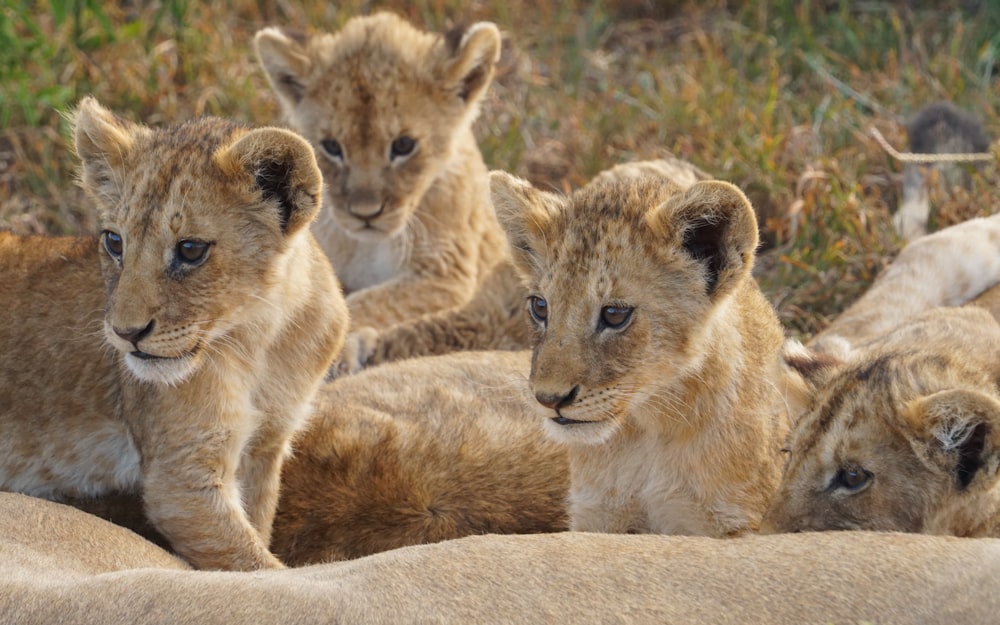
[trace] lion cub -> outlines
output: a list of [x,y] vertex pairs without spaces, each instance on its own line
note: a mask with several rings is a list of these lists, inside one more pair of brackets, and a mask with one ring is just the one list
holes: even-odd
[[491,80],[501,47],[499,30],[492,23],[482,22],[444,36],[421,32],[391,13],[351,19],[339,32],[296,41],[273,27],[259,31],[255,38],[256,52],[291,126],[314,144],[326,185],[325,208],[313,228],[348,294],[348,304],[354,326],[382,328],[402,320],[465,303],[503,253],[503,236],[490,206],[486,168],[470,127]]
[[811,408],[800,418],[789,437],[789,456],[781,486],[766,517],[765,528],[776,532],[841,529],[902,531],[979,537],[1000,535],[1000,326],[988,311],[977,307],[936,309],[917,316],[898,329],[850,352],[842,362],[828,356],[818,360],[801,354],[789,360],[807,372],[817,391]]
[[282,566],[267,549],[277,500],[281,466],[293,433],[305,423],[313,397],[343,340],[348,315],[333,272],[307,228],[320,207],[321,176],[309,145],[289,131],[273,128],[252,130],[210,117],[160,130],[123,121],[89,98],[82,101],[74,117],[76,149],[82,161],[82,183],[98,206],[102,235],[72,238],[20,237],[0,232],[0,488],[47,498],[87,498],[118,491],[142,492],[146,514],[177,552],[199,568],[247,570]]
[[744,195],[730,183],[697,181],[685,189],[660,175],[601,176],[568,197],[543,192],[506,173],[491,174],[492,198],[502,225],[507,229],[514,263],[528,285],[528,309],[536,334],[529,381],[550,435],[567,446],[571,471],[570,522],[572,529],[611,532],[643,532],[729,536],[756,530],[781,473],[780,451],[790,418],[785,393],[803,384],[797,374],[784,367],[778,353],[785,337],[776,316],[750,275],[758,236],[754,212]]

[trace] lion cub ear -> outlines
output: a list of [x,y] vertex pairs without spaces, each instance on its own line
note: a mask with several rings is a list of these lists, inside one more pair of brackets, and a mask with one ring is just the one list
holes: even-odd
[[261,128],[248,132],[233,143],[216,153],[215,159],[221,170],[234,175],[250,175],[254,188],[262,194],[263,200],[273,206],[278,225],[283,233],[291,234],[308,225],[320,209],[322,178],[311,146],[295,133],[279,128]]
[[466,103],[476,103],[482,96],[492,80],[496,64],[500,57],[501,35],[496,25],[490,22],[477,22],[465,30],[455,30],[446,34],[445,43],[449,53],[441,68],[441,80],[446,90],[456,93]]
[[490,176],[491,197],[498,220],[506,232],[515,266],[523,278],[530,278],[540,265],[545,253],[545,243],[549,238],[548,231],[554,218],[562,209],[565,199],[557,195],[535,189],[529,182],[502,171],[491,171]]
[[994,482],[1000,467],[1000,401],[982,392],[967,390],[946,390],[915,400],[907,405],[905,416],[911,426],[925,437],[930,457],[941,464],[954,475],[956,486],[961,490],[967,489],[977,477],[985,475]]
[[301,42],[289,36],[278,28],[268,27],[257,32],[254,38],[254,45],[257,58],[266,73],[271,86],[287,106],[295,106],[301,101],[305,94],[307,76],[312,64]]
[[728,292],[750,274],[758,241],[756,217],[749,201],[740,189],[730,183],[719,181],[704,181],[697,183],[670,198],[648,216],[651,227],[661,230],[682,251],[704,267],[705,293],[714,298]]
[[119,118],[91,97],[86,97],[80,103],[71,118],[74,129],[75,150],[82,162],[81,179],[86,189],[102,200],[112,202],[121,194],[120,182],[122,178],[122,171],[133,145],[135,134],[146,129],[138,125]]

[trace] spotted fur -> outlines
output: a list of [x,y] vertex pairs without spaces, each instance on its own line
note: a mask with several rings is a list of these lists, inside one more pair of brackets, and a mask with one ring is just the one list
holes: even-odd
[[394,14],[382,13],[352,19],[335,33],[318,35],[299,42],[276,28],[265,28],[254,37],[258,56],[278,96],[289,124],[313,144],[325,182],[325,206],[313,229],[347,291],[349,307],[354,326],[378,328],[466,302],[502,254],[503,237],[490,206],[485,165],[471,129],[499,58],[501,34],[493,23],[479,22],[451,38],[418,30]]
[[82,160],[82,182],[96,203],[104,235],[74,238],[20,237],[0,232],[0,474],[0,488],[50,498],[91,497],[113,492],[141,492],[148,516],[181,555],[198,567],[245,570],[282,566],[267,548],[278,494],[279,472],[293,433],[304,424],[322,377],[343,341],[348,315],[336,279],[308,227],[319,208],[320,176],[311,147],[289,131],[272,128],[252,130],[213,117],[155,130],[119,119],[91,99],[83,100],[74,118],[77,151]]

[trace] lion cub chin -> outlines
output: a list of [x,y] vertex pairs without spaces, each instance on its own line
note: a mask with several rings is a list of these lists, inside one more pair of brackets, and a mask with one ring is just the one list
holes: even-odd
[[487,171],[471,128],[483,97],[492,80],[501,45],[500,32],[493,23],[481,22],[444,36],[420,31],[395,14],[382,13],[350,19],[338,32],[298,40],[273,27],[260,30],[254,39],[258,58],[278,96],[288,123],[314,145],[326,184],[325,208],[313,228],[344,286],[354,325],[382,329],[400,321],[465,303],[503,253],[503,236],[489,202]]
[[319,210],[321,178],[311,147],[293,133],[273,127],[253,130],[210,117],[160,130],[123,121],[89,98],[82,101],[74,118],[76,149],[82,161],[82,183],[96,203],[103,230],[101,236],[72,238],[20,237],[0,232],[0,406],[0,488],[48,498],[86,498],[113,492],[141,492],[148,517],[178,553],[198,567],[243,570],[282,566],[268,549],[282,463],[294,432],[304,424],[313,397],[344,338],[348,314],[333,272],[307,227]]
[[626,175],[603,175],[567,198],[534,189],[528,183],[501,172],[491,174],[493,202],[510,241],[514,262],[528,285],[528,309],[536,334],[529,380],[550,436],[567,445],[571,469],[570,516],[572,529],[611,532],[648,532],[728,536],[756,530],[781,473],[781,445],[788,427],[791,391],[802,392],[802,379],[778,358],[784,335],[775,314],[750,275],[758,236],[754,212],[744,195],[733,184],[698,180],[685,189],[662,176],[633,170]]

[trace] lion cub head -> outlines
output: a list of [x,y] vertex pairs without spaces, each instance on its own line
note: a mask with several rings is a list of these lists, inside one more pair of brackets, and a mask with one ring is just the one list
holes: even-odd
[[1000,327],[988,313],[979,309],[940,309],[924,315],[882,339],[847,354],[844,363],[830,358],[816,359],[800,354],[790,356],[789,363],[806,373],[816,387],[813,404],[789,434],[788,459],[780,487],[765,518],[764,528],[772,531],[849,530],[903,531],[967,536],[1000,535],[1000,393]]
[[468,132],[477,114],[480,101],[492,79],[500,50],[500,33],[494,24],[481,21],[462,32],[442,36],[420,31],[390,12],[352,19],[338,32],[297,41],[275,28],[266,28],[255,35],[256,52],[279,98],[290,125],[310,140],[319,156],[329,204],[340,227],[356,238],[377,240],[401,232],[427,190],[453,162],[457,139]]
[[[189,378],[237,326],[249,324],[279,308],[268,302],[263,294],[287,273],[287,248],[319,211],[321,178],[310,146],[290,131],[273,128],[251,130],[216,118],[191,121],[166,134],[118,118],[89,97],[81,102],[75,117],[75,145],[81,159],[83,183],[96,202],[103,231],[100,241],[107,298],[104,328],[107,342],[123,354],[126,366],[139,380],[174,385]],[[136,167],[151,154],[157,155],[150,167]]]
[[537,190],[526,182],[502,172],[491,173],[492,196],[499,220],[507,231],[514,261],[529,288],[528,309],[536,333],[530,378],[535,397],[545,410],[547,431],[564,443],[602,444],[627,425],[660,431],[657,416],[680,409],[663,396],[679,395],[683,390],[672,387],[700,368],[713,319],[725,319],[733,294],[749,281],[757,239],[756,223],[750,203],[734,185],[716,181],[699,181],[684,189],[666,178],[630,168],[627,175],[604,175],[567,197]]

